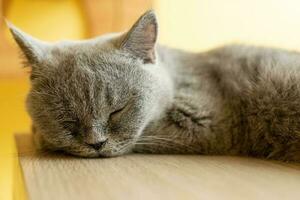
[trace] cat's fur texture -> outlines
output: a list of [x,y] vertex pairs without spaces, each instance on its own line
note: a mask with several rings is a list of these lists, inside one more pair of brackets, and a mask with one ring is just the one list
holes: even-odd
[[194,153],[216,155],[243,155],[290,161],[300,161],[300,53],[276,49],[242,46],[226,46],[202,53],[189,53],[156,45],[157,35],[157,21],[153,11],[147,11],[127,33],[105,35],[91,40],[75,42],[71,41],[48,43],[37,40],[9,24],[11,32],[19,45],[32,69],[31,75],[32,87],[27,99],[27,107],[32,120],[38,145],[51,150],[62,150],[75,155],[87,157],[110,157],[132,152],[167,153]]

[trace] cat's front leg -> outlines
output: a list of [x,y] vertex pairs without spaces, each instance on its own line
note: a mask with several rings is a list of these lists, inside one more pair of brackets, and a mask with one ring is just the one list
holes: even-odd
[[161,120],[154,122],[148,126],[137,142],[134,150],[135,152],[152,153],[207,153],[211,151],[216,138],[212,133],[214,128],[213,121],[214,116],[212,111],[207,109],[208,107],[197,105],[196,101],[192,101],[191,99],[177,97],[172,107],[167,111],[165,115]]

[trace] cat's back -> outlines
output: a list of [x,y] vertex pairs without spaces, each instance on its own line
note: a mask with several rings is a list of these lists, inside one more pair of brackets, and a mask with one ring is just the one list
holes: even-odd
[[193,104],[193,109],[197,109],[199,115],[202,113],[210,113],[211,119],[208,123],[207,127],[213,127],[213,129],[206,129],[205,135],[219,136],[222,138],[214,141],[217,145],[210,151],[215,152],[225,152],[231,154],[237,154],[250,155],[285,160],[300,160],[300,54],[296,52],[272,48],[237,45],[231,45],[222,47],[202,53],[194,54],[189,54],[185,52],[169,50],[163,58],[168,61],[168,66],[174,74],[173,77],[176,84],[176,93],[179,97],[184,98],[188,105]]
[[225,101],[229,104],[233,111],[235,117],[239,123],[237,141],[236,145],[242,153],[254,155],[286,160],[300,160],[300,93],[300,53],[278,49],[235,45],[233,46],[227,46],[207,52],[208,60],[213,63],[210,71],[213,75],[218,77],[215,83],[219,89],[223,92]]
[[285,70],[298,70],[300,67],[300,53],[295,51],[287,50],[276,48],[272,48],[256,46],[244,45],[229,45],[214,49],[203,54],[209,59],[213,60],[218,61],[221,67],[231,67],[229,65],[238,69],[244,69],[249,67],[256,68],[256,67],[269,69],[270,68],[276,70],[283,68]]
[[235,89],[234,91],[255,87],[261,84],[280,82],[283,84],[289,82],[300,80],[300,53],[293,51],[279,49],[242,45],[229,45],[227,46],[221,47],[204,53],[199,56],[199,67],[198,65],[200,71],[205,71],[209,74],[211,79],[224,87],[229,87],[230,90]]

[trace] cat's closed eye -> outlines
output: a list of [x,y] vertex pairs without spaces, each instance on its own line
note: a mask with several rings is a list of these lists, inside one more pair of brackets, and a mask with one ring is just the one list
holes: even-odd
[[120,114],[124,111],[129,109],[131,104],[132,104],[133,99],[132,99],[128,101],[125,105],[118,109],[117,109],[114,111],[110,113],[109,118],[110,120],[114,118],[115,117],[119,116],[119,114]]
[[71,135],[75,137],[79,135],[78,122],[75,120],[69,120],[71,121],[67,121],[63,122],[63,125],[64,129],[68,130],[70,134]]
[[79,135],[79,130],[77,128],[73,130],[72,129],[71,134],[74,138],[75,137]]
[[110,114],[109,118],[111,119],[113,117],[121,113],[127,106],[126,105],[121,108],[116,110],[111,113]]

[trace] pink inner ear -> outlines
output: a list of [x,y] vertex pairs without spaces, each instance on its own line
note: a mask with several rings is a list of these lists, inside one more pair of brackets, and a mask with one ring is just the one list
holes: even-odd
[[152,44],[156,42],[155,39],[156,41],[156,28],[154,24],[150,24],[146,27],[145,32],[145,38],[148,40],[147,43],[151,43]]
[[154,48],[156,40],[156,26],[153,24],[151,24],[146,27],[145,34],[146,41],[145,41],[149,46],[149,48],[147,52],[147,60],[146,58],[145,62],[149,62],[154,63],[155,59],[155,48]]
[[154,13],[149,11],[139,18],[138,20],[132,27],[125,37],[120,47],[128,52],[129,52],[134,56],[142,59],[144,63],[154,63],[155,61],[155,46],[157,35],[157,24],[156,19]]
[[139,30],[135,30],[129,31],[128,40],[125,42],[123,47],[128,50],[136,56],[143,59],[144,63],[154,63],[155,61],[155,45],[157,34],[156,28],[156,24],[150,23],[152,24],[147,24]]

